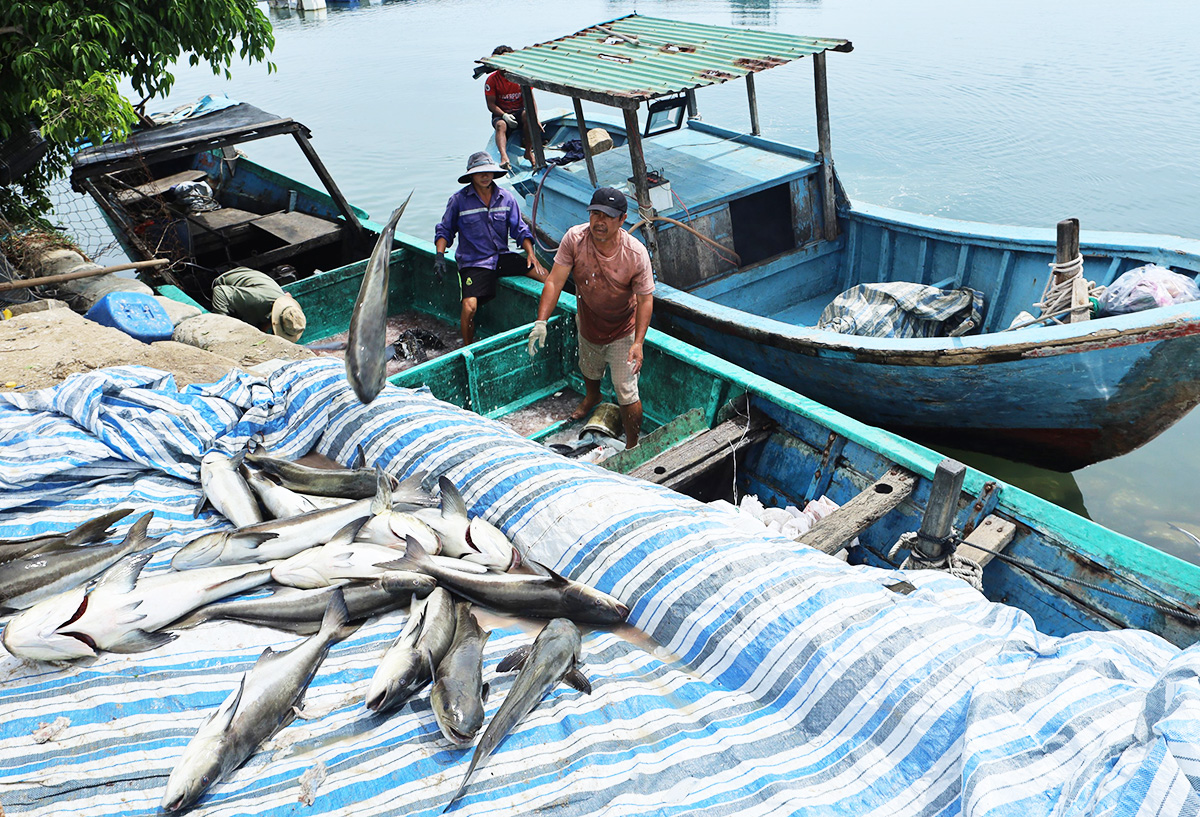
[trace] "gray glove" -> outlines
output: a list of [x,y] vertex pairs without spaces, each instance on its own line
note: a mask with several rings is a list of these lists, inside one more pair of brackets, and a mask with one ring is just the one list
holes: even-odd
[[438,252],[433,265],[433,269],[438,282],[442,284],[446,266],[445,257],[443,252]]
[[547,334],[547,322],[543,320],[536,320],[529,335],[528,352],[530,357],[535,357],[539,349],[545,346]]
[[510,130],[514,130],[518,128],[519,124],[516,118],[510,113],[505,113],[500,117],[508,126]]

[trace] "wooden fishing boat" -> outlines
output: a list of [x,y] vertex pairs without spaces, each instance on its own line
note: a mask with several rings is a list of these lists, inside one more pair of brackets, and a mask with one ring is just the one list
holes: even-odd
[[[654,326],[862,420],[923,440],[994,453],[1066,472],[1128,452],[1157,436],[1200,402],[1200,302],[1089,320],[1085,294],[1076,294],[1069,322],[1009,328],[1042,297],[1054,262],[1062,264],[1054,274],[1070,284],[1065,268],[1079,256],[1087,279],[1106,286],[1130,270],[1153,262],[1193,278],[1200,272],[1200,241],[1169,236],[1040,229],[962,222],[863,204],[848,199],[833,167],[824,53],[851,51],[850,42],[628,15],[559,39],[480,60],[483,70],[501,70],[523,86],[572,96],[575,110],[543,121],[547,147],[535,143],[533,164],[514,158],[514,172],[500,181],[521,195],[546,252],[570,226],[586,221],[585,206],[598,185],[624,189],[632,202],[626,227],[649,245],[658,282]],[[968,335],[924,338],[864,337],[818,328],[819,317],[838,295],[860,285],[897,282],[926,285],[937,290],[971,289],[982,295],[982,313]],[[807,56],[813,63],[818,150],[806,150],[761,137],[754,82],[756,72]],[[744,133],[697,120],[696,89],[745,77],[751,126]],[[581,99],[622,110],[617,120],[583,115]],[[557,151],[577,139],[584,159],[556,166]],[[603,152],[594,153],[584,133],[603,128]]]
[[[1181,646],[1194,643],[1200,633],[1200,568],[1092,522],[887,431],[868,426],[778,384],[652,329],[647,337],[641,393],[645,415],[642,444],[603,461],[603,467],[676,488],[706,501],[755,494],[766,506],[798,506],[824,495],[843,506],[800,539],[831,553],[848,548],[850,562],[897,567],[913,548],[951,548],[982,563],[982,587],[989,598],[1024,609],[1048,635],[1129,627],[1148,629]],[[577,369],[572,296],[564,294],[549,323],[549,346],[532,360],[527,353],[527,338],[541,286],[528,279],[503,279],[497,297],[477,314],[480,342],[399,373],[390,382],[407,387],[427,386],[435,396],[518,429],[525,436],[546,442],[576,439],[578,425],[561,420],[584,387]],[[431,243],[400,235],[392,257],[390,311],[416,311],[456,327],[458,311],[457,288],[433,283]],[[346,331],[365,265],[357,264],[287,286],[309,315],[309,337],[316,341]],[[923,530],[926,537],[892,552],[901,536]],[[607,377],[602,388],[607,400],[613,397]]]
[[[312,146],[309,129],[298,121],[268,113],[250,105],[205,97],[189,115],[180,114],[171,121],[135,132],[125,141],[86,148],[74,156],[71,185],[95,199],[126,253],[135,259],[169,258],[172,265],[154,272],[148,283],[173,285],[207,308],[213,277],[241,264],[259,269],[286,283],[367,257],[379,230],[364,211],[348,204]],[[279,134],[293,137],[326,189],[322,192],[253,162],[239,151],[237,146]]]

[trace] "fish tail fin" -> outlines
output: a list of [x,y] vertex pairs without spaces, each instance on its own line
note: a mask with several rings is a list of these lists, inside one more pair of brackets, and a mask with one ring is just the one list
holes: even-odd
[[370,508],[372,515],[381,514],[391,510],[393,499],[392,481],[381,466],[376,465],[375,470],[377,481],[377,491],[372,501]]
[[330,640],[336,640],[350,618],[342,590],[339,586],[333,592],[323,617],[319,633],[322,636]]
[[[413,571],[427,573],[433,563],[429,555],[414,537],[409,534],[406,538],[406,545],[403,557],[389,562],[379,563],[375,566],[388,571]],[[391,592],[398,592],[399,588],[394,591],[389,587],[389,576],[385,573],[380,580],[384,587]]]
[[142,549],[158,540],[148,536],[148,527],[155,511],[150,511],[140,517],[131,525],[126,534],[124,544],[129,552]]
[[65,539],[66,544],[73,545],[96,542],[106,537],[111,525],[133,512],[133,508],[120,508],[88,521],[66,534]]

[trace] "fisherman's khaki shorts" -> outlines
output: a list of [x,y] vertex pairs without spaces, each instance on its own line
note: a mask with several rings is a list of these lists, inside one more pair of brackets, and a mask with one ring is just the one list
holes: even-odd
[[638,389],[638,375],[633,372],[628,360],[628,353],[634,341],[634,332],[629,334],[605,345],[592,344],[578,333],[579,363],[581,372],[587,380],[602,380],[606,366],[610,371],[618,404],[625,407],[640,401]]

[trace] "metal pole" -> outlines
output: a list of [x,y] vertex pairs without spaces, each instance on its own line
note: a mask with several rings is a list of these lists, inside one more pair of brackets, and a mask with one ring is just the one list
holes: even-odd
[[698,118],[698,110],[694,88],[685,90],[685,96],[687,103],[687,114],[689,119]]
[[749,72],[745,77],[749,103],[751,127],[751,134],[756,136],[761,134],[760,130],[754,76],[754,72]]
[[656,223],[649,219],[655,214],[651,204],[643,149],[636,108],[624,108],[623,112],[637,201],[639,206],[639,214],[649,222],[646,226],[647,243],[650,250],[652,266],[657,273],[659,269],[659,262]]
[[599,186],[594,166],[591,148],[588,137],[580,98],[576,97],[572,97],[576,119],[590,181],[594,189]]
[[813,58],[816,110],[819,151],[822,165],[823,234],[824,240],[833,240],[838,234],[832,154],[829,119],[825,56],[825,52],[818,52]]
[[522,85],[521,90],[523,95],[527,136],[533,151],[535,168],[545,167],[544,153],[540,137],[540,128],[530,86]]
[[344,197],[308,139],[304,134],[297,130],[293,134],[299,146],[345,219],[356,239],[363,244],[367,244],[367,236],[363,227],[348,202]]

